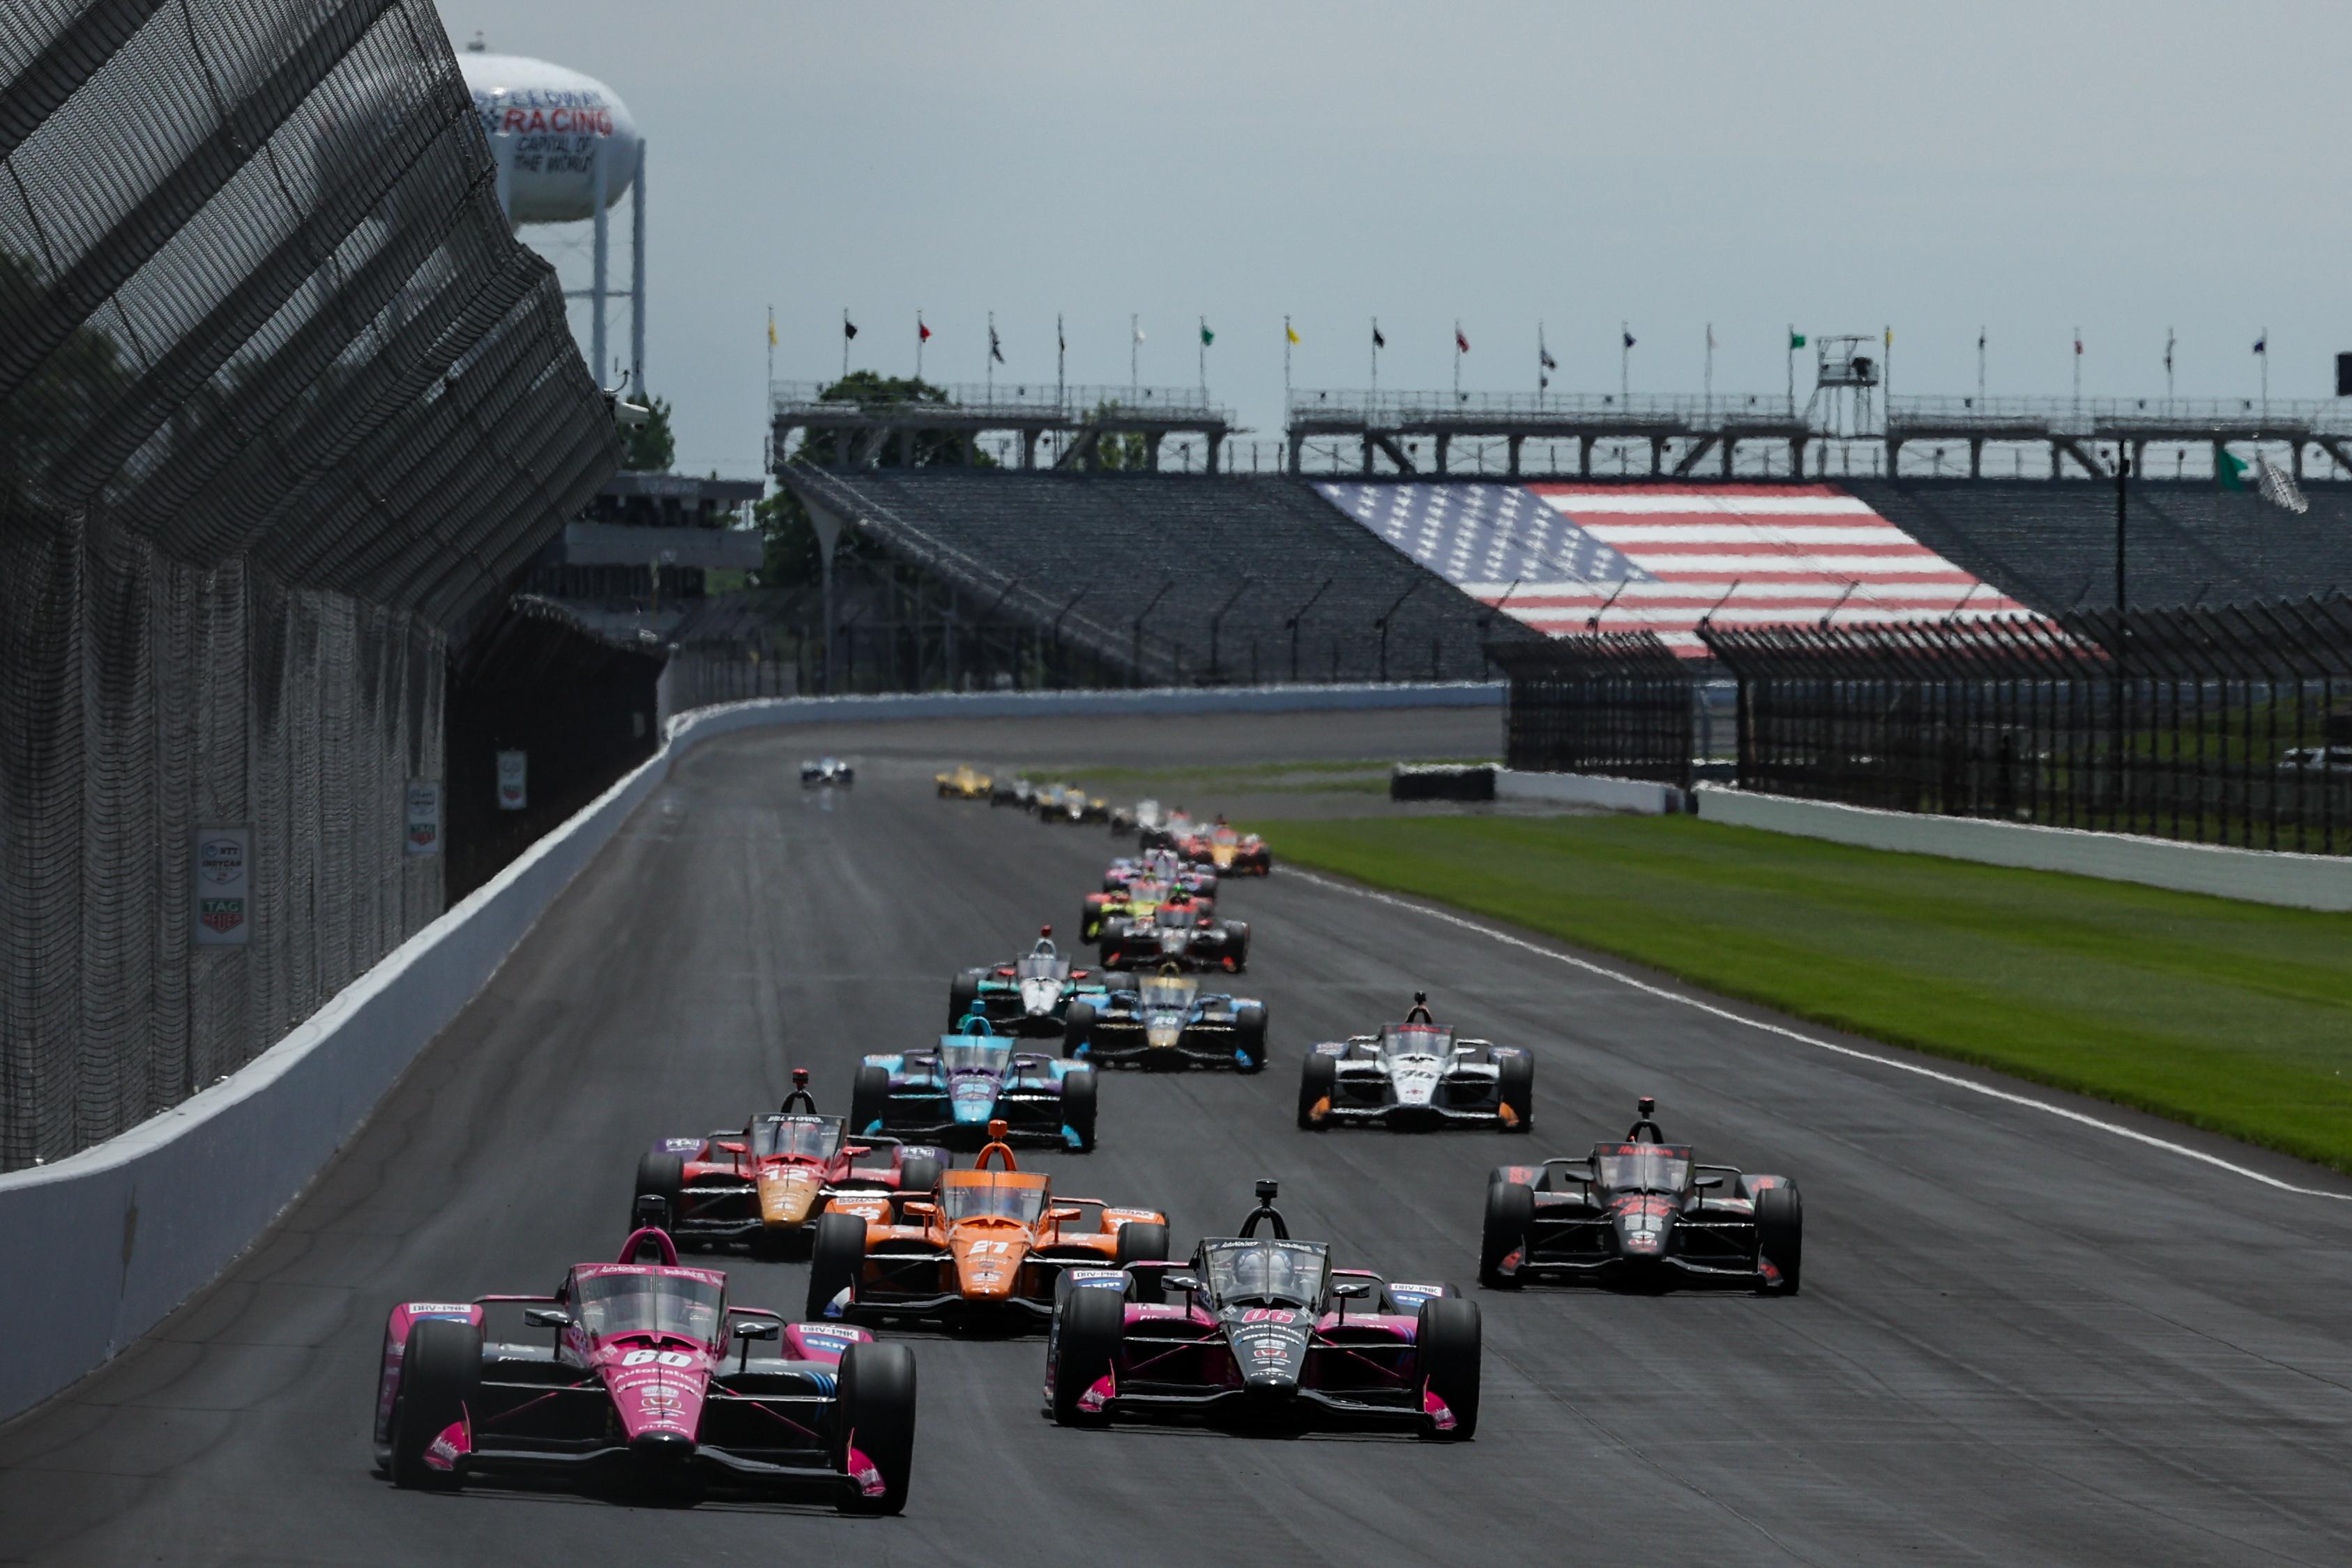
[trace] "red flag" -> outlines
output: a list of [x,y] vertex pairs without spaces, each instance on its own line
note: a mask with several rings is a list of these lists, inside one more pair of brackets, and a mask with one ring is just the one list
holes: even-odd
[[933,334],[930,329],[919,319],[919,340],[926,343]]
[[1455,337],[1457,352],[1466,353],[1470,347],[1462,330],[1457,327]]

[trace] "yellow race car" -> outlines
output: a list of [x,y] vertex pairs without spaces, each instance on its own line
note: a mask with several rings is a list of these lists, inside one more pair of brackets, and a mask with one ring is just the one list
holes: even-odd
[[950,771],[943,771],[935,776],[938,795],[942,799],[971,800],[985,800],[990,798],[992,785],[992,777],[964,764]]

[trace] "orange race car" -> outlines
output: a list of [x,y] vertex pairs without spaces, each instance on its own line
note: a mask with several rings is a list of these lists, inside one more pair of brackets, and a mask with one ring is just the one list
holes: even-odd
[[1181,845],[1187,859],[1195,863],[1212,867],[1222,875],[1265,875],[1271,873],[1272,853],[1258,833],[1242,833],[1228,824],[1221,813],[1211,826],[1198,830]]
[[835,1199],[818,1223],[812,1251],[808,1309],[811,1320],[916,1319],[950,1323],[1048,1322],[1058,1280],[1066,1269],[1112,1269],[1164,1257],[1170,1246],[1166,1216],[1155,1210],[1109,1207],[1097,1199],[1054,1198],[1046,1174],[1021,1171],[1004,1140],[1005,1124],[997,1120],[972,1169],[942,1171],[933,1195],[845,1194]]

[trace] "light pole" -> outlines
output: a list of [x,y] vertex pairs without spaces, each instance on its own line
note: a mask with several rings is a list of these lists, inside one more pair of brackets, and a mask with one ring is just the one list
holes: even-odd
[[1299,646],[1298,640],[1298,628],[1305,614],[1333,583],[1337,578],[1328,578],[1286,622],[1290,639],[1290,679],[1292,684],[1297,685],[1299,679],[1298,664]]
[[1053,647],[1053,655],[1058,670],[1062,655],[1061,625],[1075,605],[1085,595],[1087,589],[1083,587],[1073,594],[1057,613],[1051,623],[1049,633]]
[[1220,646],[1220,629],[1222,621],[1235,602],[1254,586],[1254,580],[1245,579],[1240,586],[1210,618],[1211,647],[1211,660],[1210,681],[1212,685],[1218,684],[1221,678]]
[[1387,656],[1389,634],[1391,620],[1403,602],[1421,589],[1429,579],[1425,577],[1416,579],[1398,597],[1375,622],[1380,633],[1379,678],[1381,685],[1388,682],[1388,663]]
[[1130,668],[1132,681],[1139,686],[1142,683],[1142,668],[1140,652],[1143,622],[1173,585],[1173,578],[1166,580],[1133,620]]

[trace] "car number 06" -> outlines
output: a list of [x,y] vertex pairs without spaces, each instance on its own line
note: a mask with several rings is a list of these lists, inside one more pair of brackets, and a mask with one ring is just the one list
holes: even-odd
[[687,1353],[673,1351],[656,1352],[652,1350],[640,1349],[628,1352],[623,1361],[623,1366],[631,1367],[656,1364],[677,1369],[691,1368],[694,1358]]

